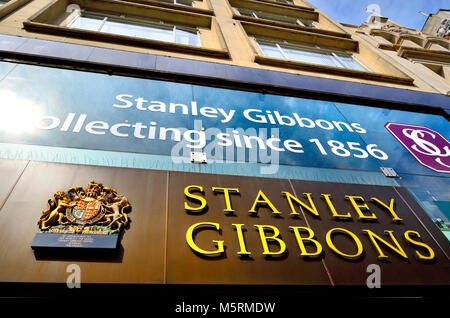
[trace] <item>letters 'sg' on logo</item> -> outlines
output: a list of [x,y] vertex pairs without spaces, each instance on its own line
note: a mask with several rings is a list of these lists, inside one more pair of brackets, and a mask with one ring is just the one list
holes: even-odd
[[392,123],[388,122],[385,126],[388,131],[414,156],[419,163],[435,171],[445,173],[450,173],[450,142],[443,136],[439,133],[426,127],[406,124]]

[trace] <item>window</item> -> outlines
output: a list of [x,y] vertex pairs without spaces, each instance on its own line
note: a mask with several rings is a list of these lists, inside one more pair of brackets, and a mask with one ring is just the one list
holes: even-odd
[[[213,17],[210,10],[188,7],[182,7],[175,10],[175,5],[160,5],[140,4],[141,0],[125,1],[95,0],[97,1],[72,0],[68,6],[66,0],[53,0],[33,16],[23,22],[23,28],[29,32],[33,32],[65,36],[71,41],[75,39],[82,39],[96,43],[109,43],[113,48],[122,49],[126,46],[133,50],[149,49],[151,54],[160,54],[164,52],[173,52],[198,56],[204,56],[212,58],[229,59],[230,55],[222,34],[215,17]],[[195,3],[207,3],[199,1]]]
[[81,12],[67,27],[93,31],[134,37],[160,41],[169,42],[194,46],[201,46],[200,38],[197,29],[193,27],[169,24],[162,21],[147,19],[142,19],[130,17],[123,15],[104,14],[92,12]]
[[271,1],[283,3],[287,4],[294,5],[293,1],[291,0],[273,0]]
[[261,40],[257,40],[258,45],[265,56],[279,59],[290,60],[305,63],[335,67],[368,72],[368,69],[361,64],[352,54],[338,49],[321,47],[314,45],[310,45],[306,43],[288,43],[287,41],[279,42]]
[[260,19],[264,19],[279,22],[293,24],[308,27],[318,28],[317,27],[312,20],[302,19],[293,16],[289,16],[271,13],[263,11],[257,11],[245,8],[235,8],[240,15]]
[[194,5],[194,1],[186,0],[156,0],[156,1],[168,3],[173,4],[185,6],[188,6],[193,7]]

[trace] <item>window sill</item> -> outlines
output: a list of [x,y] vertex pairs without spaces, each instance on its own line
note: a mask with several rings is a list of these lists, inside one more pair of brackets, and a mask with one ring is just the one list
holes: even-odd
[[256,55],[255,58],[255,62],[260,64],[279,67],[299,70],[313,72],[336,75],[345,76],[353,78],[365,79],[368,80],[382,82],[398,84],[412,86],[414,79],[407,77],[401,77],[388,75],[377,73],[346,69],[335,67],[312,64],[288,60],[284,60]]
[[288,28],[299,31],[308,32],[336,37],[351,38],[350,34],[320,29],[310,27],[306,27],[298,25],[280,22],[263,19],[256,18],[238,15],[234,14],[232,19],[253,23],[257,23],[261,24],[265,26],[273,26],[283,28]]
[[8,2],[1,7],[0,8],[0,19],[4,17],[12,12],[30,1],[32,0],[13,0]]
[[396,50],[393,44],[380,44],[382,43],[378,44],[378,48],[383,49],[381,50],[385,50],[396,51]]
[[224,50],[215,49],[181,44],[133,37],[98,32],[71,28],[35,22],[29,21],[23,21],[24,29],[31,32],[35,32],[58,35],[80,39],[102,42],[119,44],[122,45],[140,47],[151,49],[202,56],[214,58],[226,59],[230,58],[229,52]]

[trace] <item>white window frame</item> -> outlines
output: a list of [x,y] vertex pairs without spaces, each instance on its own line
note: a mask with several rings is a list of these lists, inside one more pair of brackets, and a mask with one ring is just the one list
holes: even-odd
[[[262,20],[268,20],[270,21],[284,23],[292,25],[297,25],[310,28],[318,28],[318,27],[315,23],[315,21],[312,21],[311,24],[313,26],[308,26],[303,22],[302,22],[301,18],[296,18],[295,22],[283,21],[277,20],[264,17],[259,17],[257,12],[256,11],[252,9],[235,7],[235,11],[238,15],[243,16],[249,16],[244,14],[243,14],[239,11],[241,10],[245,10],[254,18]],[[279,18],[288,17],[290,16],[281,15],[269,12],[266,13],[271,14],[281,17]],[[260,10],[259,12],[265,12]],[[295,16],[291,18],[295,19]]]
[[[336,54],[337,51],[330,48],[324,48],[314,44],[314,47],[307,46],[303,46],[300,44],[295,43],[295,44],[290,43],[287,41],[283,41],[282,45],[286,44],[294,49],[307,51],[308,50],[319,53],[330,54],[335,60],[338,64],[342,65],[342,68],[346,69],[355,70],[349,66],[345,61],[340,58],[338,54]],[[280,41],[271,40],[252,37],[257,44],[260,52],[264,54],[264,52],[261,47],[259,43],[275,46],[280,52],[284,59],[292,61],[296,60],[289,59],[287,55],[284,51],[282,46],[280,45]],[[364,72],[370,72],[370,69],[368,68],[354,56],[354,54],[347,52],[343,51],[339,53],[347,55],[351,58],[364,69]]]
[[[71,26],[79,17],[92,18],[98,17],[99,18],[103,17],[102,21],[96,32],[101,32],[101,31],[108,19],[116,20],[124,24],[131,23],[141,23],[145,26],[158,28],[158,24],[156,21],[152,21],[136,19],[137,20],[131,19],[124,14],[122,14],[115,16],[112,14],[91,11],[83,9],[77,11],[77,15],[66,25],[70,28]],[[173,36],[173,43],[177,43],[177,26],[174,24],[165,24],[164,21],[160,20],[159,25],[167,26],[166,29],[170,29],[168,28],[171,27]],[[195,35],[196,33],[198,43],[198,47],[201,47],[202,45],[200,33],[197,27],[185,27],[188,29],[196,30]],[[179,27],[180,30],[183,30],[183,27]]]
[[306,26],[300,19],[297,19],[296,22],[298,24],[301,26],[307,27]]
[[[345,68],[346,68],[350,69],[349,65],[343,60],[334,52],[331,52],[331,54],[338,62],[339,63]],[[353,59],[353,54],[352,57]]]

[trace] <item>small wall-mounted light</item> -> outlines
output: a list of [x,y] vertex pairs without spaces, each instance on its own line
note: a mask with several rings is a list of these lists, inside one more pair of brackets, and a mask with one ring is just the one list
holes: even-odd
[[380,167],[380,169],[384,175],[384,176],[393,178],[397,178],[399,177],[397,173],[395,172],[393,168],[387,167]]
[[206,153],[202,152],[191,152],[191,162],[194,163],[199,163],[206,164],[207,162],[207,160]]

